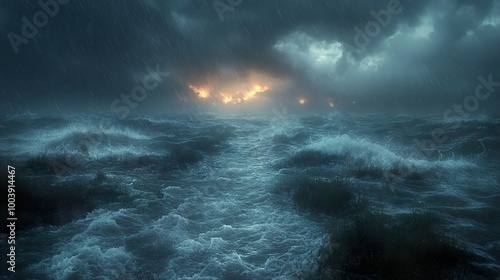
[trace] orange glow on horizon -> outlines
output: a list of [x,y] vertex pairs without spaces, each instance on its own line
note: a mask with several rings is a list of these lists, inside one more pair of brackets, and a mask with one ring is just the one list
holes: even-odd
[[232,94],[226,92],[222,92],[220,93],[221,99],[224,104],[236,104],[244,102],[254,98],[256,94],[265,92],[270,88],[266,86],[255,85],[248,89],[247,89],[243,91],[237,91],[236,93]]
[[231,103],[235,103],[233,101],[233,97],[230,95],[223,93],[219,94],[221,95],[222,102],[225,104]]
[[247,103],[257,104],[255,102],[265,102],[267,93],[272,89],[275,92],[282,92],[285,86],[288,81],[280,79],[270,76],[266,73],[255,70],[248,70],[238,75],[227,74],[232,72],[226,69],[222,69],[219,73],[214,73],[204,77],[198,81],[193,81],[189,85],[190,90],[197,94],[199,99],[214,104],[222,104],[231,105]]
[[189,84],[189,88],[197,94],[199,98],[204,99],[208,99],[209,97],[213,97],[221,101],[225,104],[236,104],[251,100],[251,99],[255,98],[257,94],[265,92],[269,90],[269,86],[255,85],[250,87],[234,86],[227,86],[225,91],[220,91],[218,95],[211,92],[205,87],[196,87]]
[[205,99],[209,97],[210,96],[210,92],[207,88],[203,87],[196,87],[192,85],[189,85],[189,88],[195,92],[200,98]]
[[300,98],[298,101],[300,105],[305,105],[307,103],[307,99],[305,98]]

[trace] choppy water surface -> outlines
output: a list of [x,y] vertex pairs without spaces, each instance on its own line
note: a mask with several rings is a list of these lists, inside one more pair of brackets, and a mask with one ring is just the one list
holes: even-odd
[[[200,116],[196,118],[137,118],[115,122],[104,128],[99,126],[100,117],[14,116],[2,123],[6,128],[0,139],[1,163],[16,166],[19,228],[17,235],[18,260],[16,276],[21,279],[293,279],[313,271],[317,266],[318,253],[327,236],[325,225],[328,218],[324,214],[297,207],[287,196],[275,189],[299,178],[333,179],[345,181],[355,193],[390,215],[425,209],[436,211],[445,222],[445,230],[480,257],[479,266],[499,272],[500,254],[500,181],[500,121],[487,118],[465,119],[457,129],[437,118],[423,118],[339,115],[325,117],[279,118]],[[413,141],[431,139],[431,132],[440,127],[446,132],[447,140],[424,152]]]

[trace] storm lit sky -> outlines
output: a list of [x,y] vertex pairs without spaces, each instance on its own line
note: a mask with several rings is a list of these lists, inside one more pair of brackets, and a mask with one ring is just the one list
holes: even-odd
[[60,0],[41,0],[48,6],[42,7],[36,1],[2,0],[0,6],[0,111],[7,114],[31,112],[107,112],[119,114],[158,112],[200,112],[269,110],[285,105],[289,112],[326,112],[334,110],[351,112],[416,113],[441,113],[457,104],[467,106],[476,114],[491,114],[499,110],[500,98],[500,0],[467,1],[463,0],[397,0],[379,1],[334,0],[314,1],[272,0],[268,1],[242,0],[191,1],[185,0],[112,0],[108,1]]

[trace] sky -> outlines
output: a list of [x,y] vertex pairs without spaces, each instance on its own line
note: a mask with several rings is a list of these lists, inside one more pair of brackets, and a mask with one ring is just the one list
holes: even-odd
[[286,108],[290,112],[317,112],[340,111],[362,113],[413,114],[442,114],[450,109],[454,114],[495,114],[500,104],[500,0],[399,0],[364,1],[358,0],[268,0],[214,0],[202,1],[174,0],[40,0],[2,0],[0,7],[0,110],[6,114],[27,113],[107,112],[125,118],[131,115],[153,112],[168,113],[234,111],[248,112]]

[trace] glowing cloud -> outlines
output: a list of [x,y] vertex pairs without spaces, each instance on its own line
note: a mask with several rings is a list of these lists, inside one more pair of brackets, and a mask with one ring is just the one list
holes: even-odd
[[244,87],[240,90],[234,91],[230,91],[234,93],[222,92],[221,91],[220,95],[222,98],[222,102],[226,104],[236,104],[241,103],[245,101],[249,101],[250,99],[254,98],[256,94],[266,92],[269,88],[266,86],[254,85],[252,86],[246,86]]
[[281,82],[264,74],[254,71],[249,71],[246,75],[238,76],[232,78],[213,76],[206,79],[208,85],[197,86],[189,85],[189,88],[201,99],[211,100],[215,103],[220,102],[224,104],[238,104],[248,102],[252,100],[257,99],[258,95],[266,92],[270,90],[272,86],[279,86]]
[[208,89],[204,87],[196,87],[192,85],[189,85],[189,88],[195,92],[200,98],[205,99],[209,97],[210,95],[210,93]]

